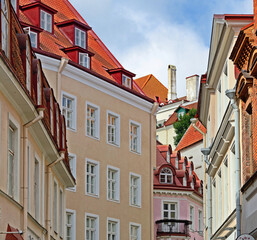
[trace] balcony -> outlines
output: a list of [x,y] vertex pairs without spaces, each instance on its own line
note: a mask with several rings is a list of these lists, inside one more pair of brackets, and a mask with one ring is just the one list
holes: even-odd
[[186,220],[168,219],[164,219],[156,221],[157,229],[157,235],[158,237],[167,236],[174,236],[189,237],[189,225],[193,222]]

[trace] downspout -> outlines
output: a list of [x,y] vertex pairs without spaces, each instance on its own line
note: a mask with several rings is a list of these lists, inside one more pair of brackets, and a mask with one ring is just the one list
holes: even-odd
[[68,63],[69,59],[62,57],[60,63],[57,74],[57,76],[56,89],[58,102],[61,103],[61,90],[62,82],[61,82],[62,80],[61,75],[62,77],[62,73]]
[[236,168],[235,172],[236,176],[236,217],[237,221],[236,225],[237,233],[237,237],[241,235],[241,214],[240,195],[240,188],[241,184],[240,173],[240,156],[239,130],[239,108],[237,102],[235,92],[237,91],[234,89],[229,89],[231,90],[226,90],[225,94],[230,100],[230,102],[233,108],[235,116],[235,152]]
[[[209,240],[211,239],[212,229],[212,207],[211,209],[212,203],[212,194],[211,196],[212,191],[211,178],[212,177],[208,176],[208,195],[209,197],[208,202],[209,200],[208,209],[208,218],[209,216],[208,223],[208,238]],[[203,135],[203,142],[204,148],[200,150],[204,156],[204,169],[206,169],[206,164],[207,166],[210,164],[208,160],[208,156],[210,152],[210,148],[206,148],[206,134],[202,131],[196,126],[196,123],[198,119],[194,118],[190,119],[190,120],[194,128]],[[204,194],[204,214],[205,214],[204,218],[204,222],[206,222],[206,197]],[[205,183],[206,181],[206,172],[204,175]]]
[[39,113],[37,117],[29,122],[23,125],[23,164],[23,190],[23,233],[24,239],[27,239],[27,231],[28,223],[27,219],[28,211],[28,150],[27,152],[28,144],[28,128],[42,119],[43,119],[44,115],[44,110],[46,109],[40,108],[42,109],[38,109]]
[[[156,149],[151,149],[153,148],[152,143],[153,139],[151,138],[155,137],[156,139],[156,133],[155,136],[152,136],[152,123],[153,125],[152,119],[155,115],[158,109],[159,105],[157,102],[153,102],[155,103],[153,104],[150,116],[150,127],[149,125],[150,131],[150,172],[149,170],[150,176],[150,205],[151,209],[150,214],[150,222],[151,220],[150,227],[150,239],[154,240],[154,235],[153,233],[154,229],[154,225],[153,218],[154,220],[153,213],[153,175],[153,159],[152,152],[154,151],[155,154],[154,159],[156,159]],[[156,123],[154,127],[155,129],[156,127]],[[156,161],[155,163],[154,167],[156,165]]]

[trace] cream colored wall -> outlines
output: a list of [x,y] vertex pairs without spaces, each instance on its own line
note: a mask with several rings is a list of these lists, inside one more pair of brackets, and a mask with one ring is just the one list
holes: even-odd
[[[77,131],[68,130],[67,133],[69,153],[76,154],[77,163],[76,168],[76,177],[77,181],[76,192],[66,191],[68,209],[76,210],[76,233],[77,239],[82,239],[85,235],[85,213],[89,213],[99,215],[99,226],[100,234],[99,239],[105,239],[107,232],[107,217],[115,218],[120,220],[120,239],[129,239],[129,222],[133,222],[141,224],[142,239],[151,239],[151,232],[150,227],[152,224],[152,164],[150,158],[155,159],[155,141],[151,140],[154,145],[152,149],[152,157],[150,154],[150,139],[155,139],[155,125],[156,127],[155,117],[152,117],[152,122],[150,126],[150,114],[139,109],[129,104],[65,76],[62,76],[62,90],[77,97]],[[93,197],[85,195],[85,159],[87,158],[100,162],[100,189],[99,197]],[[86,100],[100,107],[100,139],[98,140],[85,136],[85,120]],[[107,200],[107,164],[120,169],[120,203],[112,202]],[[120,115],[120,148],[107,144],[106,130],[107,116],[107,109]],[[140,208],[129,206],[129,173],[131,172],[141,175],[142,202]],[[141,154],[136,154],[129,151],[129,120],[135,121],[141,124]],[[45,69],[46,75],[50,81],[55,81],[56,77],[55,73]],[[152,136],[149,135],[152,130]]]
[[[27,229],[23,229],[23,185],[23,170],[24,161],[23,152],[23,127],[24,123],[16,108],[17,106],[14,107],[8,99],[0,92],[0,122],[1,126],[0,133],[0,149],[1,153],[0,166],[0,173],[1,177],[0,186],[0,231],[7,231],[7,223],[23,231],[27,231]],[[47,191],[48,193],[47,177],[45,173],[47,168],[47,161],[44,161],[44,151],[40,145],[40,142],[34,138],[30,128],[29,130],[28,139],[30,151],[30,169],[29,173],[30,183],[30,195],[29,199],[30,205],[28,219],[28,228],[31,230],[42,239],[43,235],[42,228],[46,228],[45,221],[47,217]],[[7,159],[8,155],[8,140],[9,118],[9,114],[13,120],[14,119],[20,130],[20,136],[17,140],[20,151],[13,153],[18,155],[19,166],[15,165],[18,169],[19,177],[18,191],[19,199],[14,199],[8,195],[7,184],[8,163]],[[35,217],[35,210],[34,205],[35,201],[34,196],[34,169],[35,155],[40,163],[40,177],[39,175],[40,183],[40,217],[36,222]],[[52,171],[52,175],[56,178],[59,186],[64,190],[64,185],[57,176],[55,171]],[[0,234],[0,239],[5,240],[5,234]],[[60,239],[60,235],[55,235],[56,239]],[[65,209],[63,206],[63,213],[65,213]],[[45,239],[47,239],[48,235],[45,235]],[[64,198],[64,207],[65,205],[65,196]],[[51,233],[54,236],[53,230]],[[52,221],[52,215],[50,220]]]
[[170,144],[172,148],[172,150],[175,150],[176,146],[174,144],[174,138],[176,135],[173,125],[171,125],[171,126],[159,128],[156,130],[156,134],[158,137],[158,141],[165,145]]

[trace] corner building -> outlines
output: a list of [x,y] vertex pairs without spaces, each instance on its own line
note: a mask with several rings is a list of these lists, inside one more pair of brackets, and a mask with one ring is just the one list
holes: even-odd
[[153,178],[152,173],[155,160],[155,128],[156,124],[155,115],[158,105],[151,99],[145,96],[141,90],[133,80],[134,74],[124,68],[110,52],[86,22],[66,0],[41,1],[21,0],[19,16],[24,28],[29,32],[38,58],[41,59],[44,72],[50,82],[58,99],[62,104],[62,112],[65,116],[66,121],[70,163],[73,175],[77,180],[77,186],[67,190],[65,237],[69,239],[153,239],[152,206],[153,199],[152,186]]
[[0,136],[1,155],[0,160],[0,173],[1,177],[0,186],[0,240],[19,239],[63,239],[64,235],[65,197],[65,188],[75,186],[75,180],[70,171],[66,140],[66,130],[64,118],[61,114],[61,110],[46,78],[42,71],[40,60],[34,54],[28,34],[25,34],[19,22],[16,14],[9,1],[3,0],[1,4],[1,29],[0,36],[1,40],[0,53],[0,121],[1,125]]

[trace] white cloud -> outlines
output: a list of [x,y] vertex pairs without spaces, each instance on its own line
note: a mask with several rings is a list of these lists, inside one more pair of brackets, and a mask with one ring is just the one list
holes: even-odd
[[178,96],[184,96],[186,93],[186,86],[185,77],[196,74],[202,75],[206,70],[208,48],[204,46],[203,42],[197,34],[193,31],[193,27],[189,26],[173,24],[167,22],[152,20],[150,16],[138,12],[129,11],[126,8],[127,14],[127,18],[134,22],[139,34],[143,34],[144,38],[142,41],[137,43],[121,52],[118,53],[118,58],[125,68],[137,74],[137,78],[151,73],[167,87],[168,77],[167,69],[169,64],[175,65],[177,68],[177,88]]

